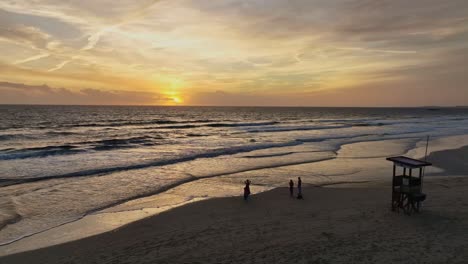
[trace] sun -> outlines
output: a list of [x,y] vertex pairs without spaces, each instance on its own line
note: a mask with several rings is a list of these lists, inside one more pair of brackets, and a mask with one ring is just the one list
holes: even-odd
[[172,97],[172,99],[173,103],[178,104],[180,104],[184,101],[179,97]]
[[[167,104],[172,105],[184,104],[183,103],[184,101],[179,90],[174,88],[174,85],[171,85],[171,87],[167,88],[167,90],[163,92],[167,99]],[[174,83],[175,83],[175,81],[171,82]]]
[[168,91],[163,93],[165,96],[165,104],[168,105],[179,105],[184,103],[184,101],[179,92],[175,91]]

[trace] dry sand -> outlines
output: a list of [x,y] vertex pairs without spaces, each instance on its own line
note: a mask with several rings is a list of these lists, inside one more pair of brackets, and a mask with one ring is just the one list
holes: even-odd
[[[182,263],[468,263],[468,177],[426,177],[424,189],[428,196],[421,213],[409,216],[390,211],[390,185],[384,182],[379,186],[337,185],[332,188],[304,187],[304,200],[290,199],[287,188],[280,188],[253,196],[249,202],[244,202],[241,197],[213,199],[186,205],[128,225],[114,231],[68,243],[0,258],[0,263]],[[468,147],[437,153],[430,155],[430,161],[444,164],[439,167],[458,175],[467,175],[468,169],[465,165],[468,157]]]

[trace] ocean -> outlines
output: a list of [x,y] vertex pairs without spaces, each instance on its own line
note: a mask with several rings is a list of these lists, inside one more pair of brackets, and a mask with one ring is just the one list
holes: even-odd
[[[264,169],[284,168],[288,165],[321,163],[336,159],[343,147],[354,143],[400,140],[398,153],[405,153],[428,136],[432,138],[468,134],[468,108],[302,108],[270,107],[174,107],[140,106],[52,106],[2,105],[0,112],[0,244],[5,244],[80,219],[85,216],[139,198],[153,196],[180,186],[186,186],[183,192],[179,192],[176,200],[164,200],[164,205],[176,205],[182,201],[211,196],[212,192],[223,193],[227,196],[241,194],[244,176],[255,177],[254,172]],[[273,173],[271,177],[259,175],[252,184],[266,189],[287,184],[289,177]],[[305,177],[309,183],[325,175],[308,171],[294,173]],[[353,180],[353,173],[342,167],[333,172]],[[211,179],[206,185],[190,185],[203,179]],[[359,155],[364,160],[367,155]],[[375,150],[363,149],[370,152]]]

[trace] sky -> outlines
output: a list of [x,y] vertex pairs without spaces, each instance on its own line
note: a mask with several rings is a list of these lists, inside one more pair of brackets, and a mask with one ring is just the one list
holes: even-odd
[[464,0],[289,0],[69,0],[1,0],[0,5],[0,104],[82,104],[105,105],[218,105],[259,106],[445,106],[468,105],[468,1]]

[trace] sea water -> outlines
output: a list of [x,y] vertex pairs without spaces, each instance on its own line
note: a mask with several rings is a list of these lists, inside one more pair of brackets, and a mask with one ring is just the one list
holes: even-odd
[[[468,134],[468,108],[309,108],[239,107],[175,107],[111,106],[4,106],[0,108],[0,244],[4,244],[75,221],[94,212],[110,210],[118,205],[130,204],[137,199],[165,193],[159,199],[152,199],[152,206],[170,207],[201,198],[241,194],[243,181],[247,177],[253,178],[258,191],[288,183],[290,175],[306,177],[306,182],[333,181],[338,179],[359,180],[356,169],[347,165],[349,159],[357,159],[363,164],[369,159],[394,154],[404,154],[428,136],[432,138]],[[290,165],[314,164],[313,171]],[[178,190],[169,196],[171,190]]]

